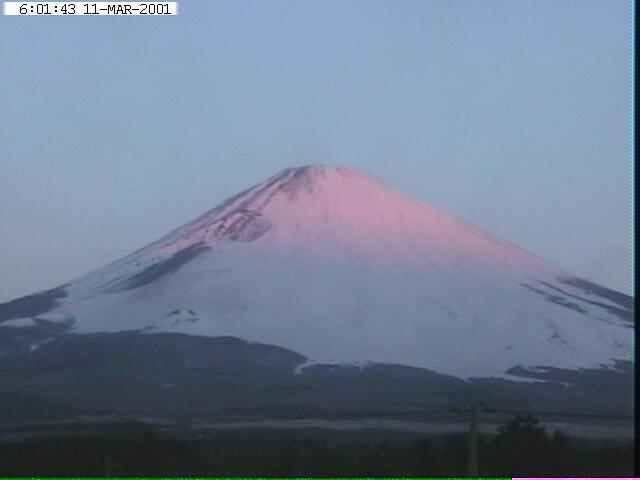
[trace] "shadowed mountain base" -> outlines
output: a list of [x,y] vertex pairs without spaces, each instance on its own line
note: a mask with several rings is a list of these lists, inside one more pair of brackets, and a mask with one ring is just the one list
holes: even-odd
[[[623,415],[630,415],[632,410],[632,364],[620,363],[617,368],[592,370],[539,369],[534,372],[513,368],[512,374],[539,380],[523,382],[494,378],[465,380],[419,368],[377,364],[361,367],[353,366],[313,365],[294,372],[307,360],[303,355],[275,346],[251,343],[232,337],[209,338],[176,334],[146,334],[135,332],[84,335],[63,334],[35,347],[43,334],[36,328],[20,329],[21,337],[11,337],[0,353],[0,423],[31,423],[83,415],[151,416],[188,422],[304,418],[334,418],[385,413],[391,417],[414,411],[447,411],[473,400],[481,401],[494,408]],[[0,327],[0,338],[16,330]]]

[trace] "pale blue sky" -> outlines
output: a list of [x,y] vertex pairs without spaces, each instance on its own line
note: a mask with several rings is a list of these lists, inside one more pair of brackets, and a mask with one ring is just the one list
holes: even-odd
[[622,291],[630,292],[630,114],[631,2],[619,0],[405,1],[313,0],[182,1],[178,17],[0,17],[0,301],[63,283],[134,250],[284,167],[316,163],[342,164],[363,169],[396,188],[442,208],[496,236],[516,244],[576,274]]

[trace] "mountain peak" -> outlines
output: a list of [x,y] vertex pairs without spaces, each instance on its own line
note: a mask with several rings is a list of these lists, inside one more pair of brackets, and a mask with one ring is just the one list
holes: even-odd
[[270,178],[261,185],[272,186],[283,192],[295,192],[300,189],[308,193],[322,191],[323,189],[316,189],[314,186],[324,185],[325,189],[330,191],[332,185],[337,188],[347,186],[356,182],[363,184],[367,183],[371,185],[382,186],[382,183],[372,176],[354,168],[336,165],[316,164],[303,166],[286,168]]
[[373,177],[356,169],[337,165],[307,165],[284,169],[260,183],[228,199],[216,207],[134,254],[135,262],[148,263],[146,259],[165,258],[188,248],[204,245],[217,249],[229,243],[244,244],[248,251],[277,255],[315,256],[319,255],[356,257],[365,261],[374,260],[406,265],[410,268],[421,268],[428,263],[433,268],[461,262],[480,271],[500,275],[510,272],[550,270],[560,273],[558,269],[525,251],[489,236],[430,205],[419,202],[387,186]]
[[357,170],[338,166],[312,165],[286,169],[237,195],[143,249],[42,296],[32,298],[11,303],[5,310],[20,325],[46,322],[73,326],[76,332],[167,331],[209,336],[231,336],[282,346],[321,362],[378,362],[422,367],[460,376],[502,374],[515,366],[586,367],[629,358],[631,347],[627,331],[632,312],[601,287],[576,279],[525,251],[494,238],[429,205],[417,202]]
[[297,176],[301,176],[304,175],[314,177],[318,177],[332,175],[336,175],[364,177],[372,178],[369,175],[358,169],[341,165],[333,164],[311,164],[295,167],[288,167],[279,172],[276,176],[288,174],[292,173]]

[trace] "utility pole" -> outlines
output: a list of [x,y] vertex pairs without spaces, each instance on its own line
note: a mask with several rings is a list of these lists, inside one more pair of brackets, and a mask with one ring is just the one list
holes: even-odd
[[478,418],[481,407],[479,403],[474,401],[470,404],[469,409],[470,420],[468,444],[468,473],[469,477],[478,477],[478,457],[477,444],[478,422]]
[[109,454],[108,453],[105,459],[105,476],[109,478],[112,474],[112,462],[111,455]]
[[479,416],[482,411],[492,412],[496,410],[485,408],[485,405],[481,402],[473,401],[461,408],[457,407],[450,410],[455,413],[469,413],[468,454],[467,471],[469,477],[478,477],[478,430]]

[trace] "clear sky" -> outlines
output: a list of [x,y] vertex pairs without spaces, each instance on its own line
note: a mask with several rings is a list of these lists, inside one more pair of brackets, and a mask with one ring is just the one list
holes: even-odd
[[625,292],[630,292],[631,144],[631,2],[616,0],[454,1],[297,0],[205,1],[181,0],[177,17],[0,17],[0,301],[58,285],[131,252],[284,167],[318,163],[342,164],[365,170],[399,190],[444,209],[491,234],[522,247],[575,274]]

